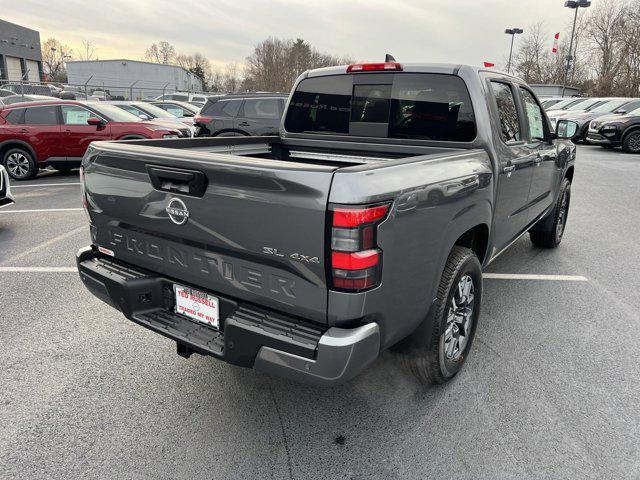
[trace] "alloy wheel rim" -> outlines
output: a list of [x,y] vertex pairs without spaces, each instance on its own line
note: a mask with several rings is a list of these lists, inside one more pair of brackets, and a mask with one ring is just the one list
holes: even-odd
[[460,279],[453,293],[447,316],[447,322],[444,334],[444,353],[447,360],[454,361],[458,361],[464,352],[469,340],[473,323],[474,301],[474,286],[473,279],[468,275],[463,275]]
[[28,174],[30,169],[30,165],[28,160],[26,156],[20,153],[16,152],[8,156],[6,163],[7,168],[10,173],[17,177],[23,177]]
[[557,239],[561,238],[563,234],[566,222],[567,207],[568,199],[568,195],[566,191],[565,191],[562,198],[556,228],[556,235]]
[[629,149],[635,152],[640,152],[640,134],[633,134],[629,140]]

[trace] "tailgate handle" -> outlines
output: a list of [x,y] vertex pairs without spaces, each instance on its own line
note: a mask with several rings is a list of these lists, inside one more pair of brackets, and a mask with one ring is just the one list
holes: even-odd
[[166,167],[160,167],[147,165],[146,168],[152,184],[156,190],[198,197],[203,197],[207,187],[207,176],[201,171],[177,169]]

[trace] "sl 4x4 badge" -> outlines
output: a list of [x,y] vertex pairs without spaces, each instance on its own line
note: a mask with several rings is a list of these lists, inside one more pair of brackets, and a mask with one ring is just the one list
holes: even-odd
[[304,263],[314,263],[319,264],[320,262],[318,256],[313,256],[305,255],[298,253],[293,253],[288,255],[280,252],[278,249],[270,247],[263,247],[263,253],[265,254],[283,258],[287,257],[292,260]]
[[181,199],[177,198],[172,198],[169,203],[165,210],[169,217],[172,222],[178,225],[182,225],[186,223],[190,215],[190,214],[185,204]]

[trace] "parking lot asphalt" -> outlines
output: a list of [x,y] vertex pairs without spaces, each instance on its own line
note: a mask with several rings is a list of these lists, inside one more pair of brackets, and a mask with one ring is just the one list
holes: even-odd
[[489,278],[484,281],[483,310],[472,351],[464,370],[449,385],[427,389],[402,370],[395,354],[387,352],[358,378],[342,386],[323,388],[301,385],[195,355],[188,360],[176,356],[174,343],[132,323],[88,293],[73,270],[75,250],[89,243],[87,220],[81,209],[77,176],[46,172],[33,181],[15,184],[16,205],[0,210],[0,478],[184,478],[207,479],[272,478],[276,479],[399,478],[640,478],[640,309],[640,281],[636,270],[640,254],[640,158],[595,147],[579,146],[568,225],[562,245],[554,251],[536,250],[525,236],[486,269],[493,274],[573,275],[576,280]]

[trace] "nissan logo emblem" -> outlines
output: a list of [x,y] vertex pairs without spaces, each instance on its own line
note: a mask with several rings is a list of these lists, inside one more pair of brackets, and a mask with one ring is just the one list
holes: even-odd
[[188,210],[186,206],[182,200],[178,198],[172,198],[169,202],[168,206],[165,209],[169,217],[172,222],[178,225],[182,225],[186,223],[190,215]]

